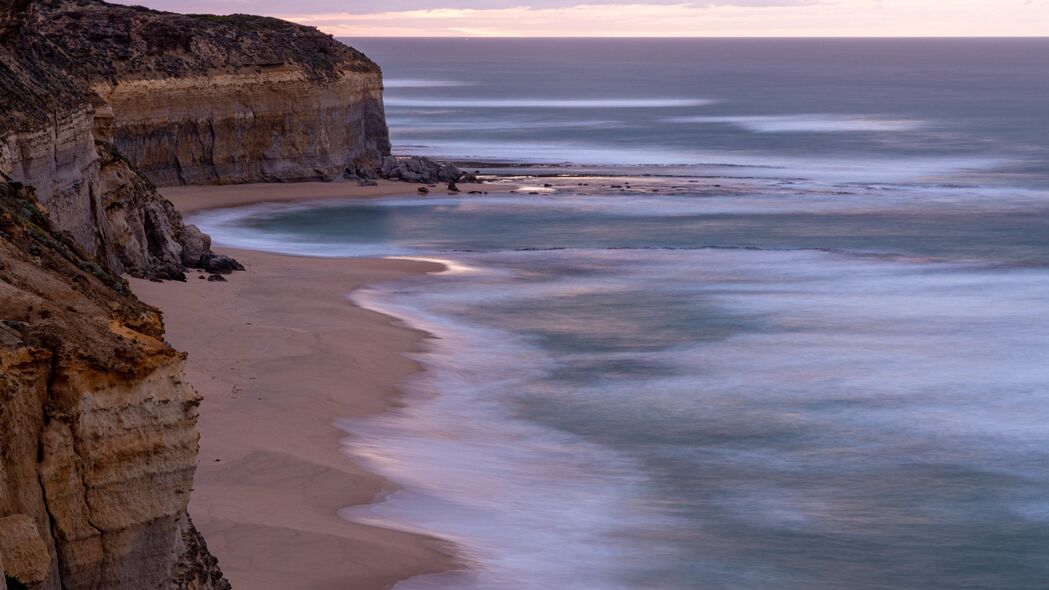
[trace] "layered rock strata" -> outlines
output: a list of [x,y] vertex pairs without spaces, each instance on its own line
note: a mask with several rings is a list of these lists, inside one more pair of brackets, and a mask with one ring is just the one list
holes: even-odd
[[376,176],[390,147],[383,109],[381,70],[364,55],[311,28],[269,18],[246,16],[177,15],[89,0],[7,0],[0,8],[0,157],[0,173],[34,188],[58,228],[71,232],[87,253],[105,260],[116,270],[139,276],[180,277],[183,223],[151,185],[320,180]]
[[361,176],[373,176],[384,152],[389,150],[381,99],[381,78],[377,72],[336,71],[330,78],[314,79],[298,66],[273,65],[250,72],[174,79],[122,81],[114,85],[100,83],[94,87],[113,110],[113,143],[157,184],[220,184],[254,182],[329,180]]
[[382,102],[381,69],[364,55],[318,31],[276,19],[243,15],[221,16],[172,14],[87,0],[35,0],[25,10],[21,30],[33,33],[29,44],[35,55],[75,74],[92,109],[95,138],[111,143],[148,177],[159,185],[272,181],[324,180],[375,172],[390,149]]
[[0,552],[4,573],[34,589],[220,589],[228,587],[186,514],[196,460],[198,436],[195,427],[199,397],[182,378],[183,355],[165,345],[160,314],[132,297],[126,282],[84,252],[70,234],[57,232],[28,188],[4,181],[0,186],[0,433]]
[[0,555],[0,590],[10,584],[35,590],[126,589],[221,590],[229,587],[186,512],[197,454],[196,408],[200,398],[182,379],[183,356],[166,345],[159,313],[135,299],[119,273],[158,278],[181,278],[186,265],[220,273],[242,268],[234,260],[212,253],[208,237],[187,224],[155,188],[155,183],[212,183],[328,179],[376,175],[389,148],[381,100],[381,75],[377,66],[361,54],[312,29],[266,18],[182,16],[88,0],[0,0]]

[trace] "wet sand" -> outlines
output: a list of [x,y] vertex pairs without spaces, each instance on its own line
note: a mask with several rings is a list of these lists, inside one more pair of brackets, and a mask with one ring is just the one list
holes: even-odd
[[[234,588],[268,589],[380,589],[410,577],[457,568],[453,546],[438,539],[344,521],[336,512],[346,506],[371,502],[396,488],[354,464],[338,448],[345,434],[333,425],[334,418],[367,416],[399,405],[398,382],[421,367],[403,354],[421,349],[428,334],[408,328],[394,318],[354,306],[346,294],[368,283],[441,270],[436,263],[403,260],[319,259],[216,248],[239,259],[249,270],[228,276],[229,282],[208,282],[191,271],[188,283],[131,281],[137,296],[164,311],[168,340],[187,354],[186,375],[204,397],[200,412],[201,451],[189,512]],[[184,187],[162,190],[183,212],[256,203],[336,197],[371,197],[415,194],[416,186],[389,182],[376,187],[310,183],[290,185],[245,185],[225,187]]]

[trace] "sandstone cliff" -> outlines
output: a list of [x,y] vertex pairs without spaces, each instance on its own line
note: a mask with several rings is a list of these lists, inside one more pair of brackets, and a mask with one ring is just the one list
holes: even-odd
[[330,180],[346,175],[375,172],[390,149],[382,102],[381,70],[364,55],[311,28],[269,18],[240,15],[227,16],[179,15],[89,1],[35,1],[27,8],[21,30],[32,31],[31,47],[34,54],[87,82],[96,138],[111,143],[156,184],[235,183],[262,181]]
[[95,134],[95,111],[83,82],[38,52],[39,34],[26,22],[36,3],[23,2],[24,6],[4,5],[6,11],[0,13],[0,173],[0,180],[17,180],[36,189],[39,200],[44,203],[55,226],[70,233],[88,255],[97,258],[119,272],[163,278],[182,277],[181,244],[177,241],[183,227],[181,218],[144,178]]
[[160,315],[131,296],[120,273],[159,278],[182,278],[185,265],[236,267],[236,262],[211,254],[209,239],[184,221],[153,184],[307,180],[374,175],[389,150],[378,67],[361,54],[312,29],[267,18],[182,16],[88,0],[0,0],[0,571],[34,589],[124,589],[219,590],[229,587],[186,512],[197,453],[196,394],[182,379],[183,356],[165,345]]
[[88,253],[102,259],[119,272],[176,279],[181,275],[182,221],[151,185],[319,180],[375,175],[390,148],[382,103],[381,70],[362,54],[315,30],[274,19],[239,15],[225,17],[177,15],[89,0],[0,0],[0,135],[0,173],[35,188],[57,227],[71,233]]
[[59,589],[228,588],[186,514],[197,454],[196,408],[200,398],[182,378],[183,356],[162,341],[163,326],[158,312],[133,298],[126,282],[89,257],[69,234],[56,233],[28,187],[0,182],[0,311],[0,457],[0,554],[4,572],[34,588]]

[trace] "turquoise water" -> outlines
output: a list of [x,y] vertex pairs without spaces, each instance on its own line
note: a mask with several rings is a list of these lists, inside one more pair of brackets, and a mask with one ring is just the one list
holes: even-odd
[[[432,532],[460,543],[473,570],[406,581],[402,588],[754,589],[1042,589],[1049,577],[1049,200],[1043,176],[1047,118],[1030,92],[1046,82],[1042,42],[944,45],[802,43],[772,56],[764,42],[702,42],[714,56],[657,65],[651,55],[688,54],[677,41],[654,42],[644,51],[612,43],[604,61],[587,42],[481,50],[465,61],[462,46],[374,40],[359,44],[387,70],[395,143],[455,147],[454,138],[494,169],[513,171],[501,188],[551,183],[509,195],[439,196],[259,207],[207,213],[194,220],[221,243],[320,256],[407,256],[449,260],[449,272],[370,287],[352,295],[357,303],[398,316],[438,337],[419,358],[428,369],[405,385],[412,402],[405,408],[367,421],[343,421],[346,451],[404,486],[381,504],[344,510],[346,518]],[[672,108],[680,118],[717,105],[719,116],[776,116],[739,125],[707,122],[669,132],[646,125]],[[720,158],[718,166],[648,166],[651,147],[686,153],[690,145]],[[507,169],[517,140],[552,146],[570,159]],[[584,138],[563,123],[596,117],[627,125]],[[573,57],[539,84],[526,63],[547,63],[554,47]],[[720,164],[764,156],[783,164],[757,175]],[[624,179],[523,176],[565,172],[655,174]],[[860,119],[798,120],[798,113],[864,113]],[[705,74],[686,84],[657,82],[667,70]],[[882,121],[926,121],[890,129],[870,130],[871,115]],[[632,108],[593,102],[601,99],[648,101]],[[671,107],[664,101],[702,99],[720,102]],[[923,135],[933,128],[956,139],[946,144]],[[633,161],[597,161],[609,154],[639,154]],[[408,116],[423,118],[414,131],[397,125]],[[467,115],[476,126],[452,132]],[[498,57],[518,65],[503,72]],[[869,84],[847,83],[866,73]]]

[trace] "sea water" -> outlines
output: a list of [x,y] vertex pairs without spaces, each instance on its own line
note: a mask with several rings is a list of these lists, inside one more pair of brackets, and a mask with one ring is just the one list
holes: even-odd
[[353,41],[384,67],[395,151],[468,159],[481,171],[514,174],[497,181],[517,193],[267,206],[208,213],[194,219],[220,243],[323,256],[400,256],[446,260],[448,272],[369,287],[351,295],[358,304],[392,314],[437,336],[418,357],[427,369],[404,384],[410,404],[370,420],[344,421],[346,451],[402,486],[381,503],[344,510],[345,518],[431,533],[458,542],[471,570],[405,581],[400,588],[729,589],[1040,589],[1049,587],[1049,106],[1049,42],[1036,40],[702,41],[670,40],[370,40]]

